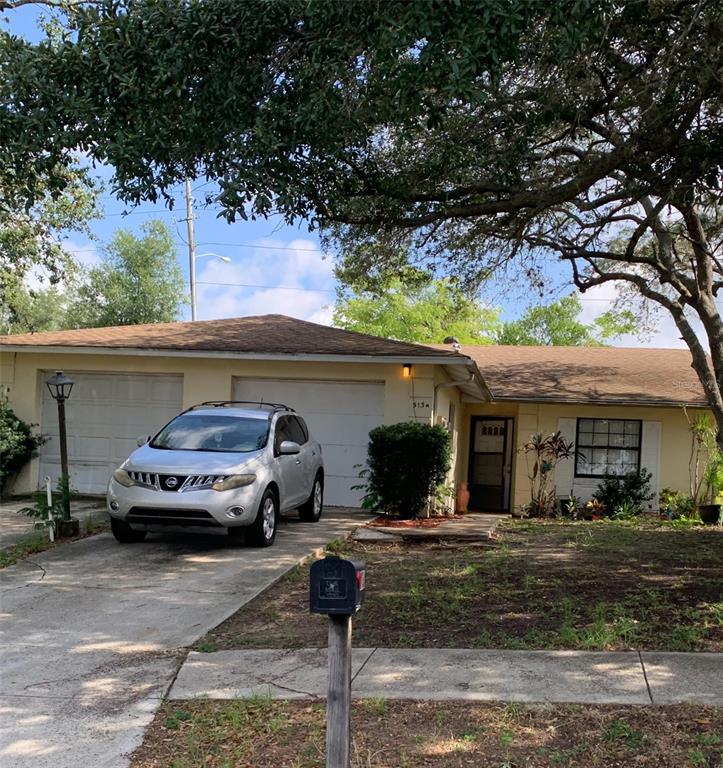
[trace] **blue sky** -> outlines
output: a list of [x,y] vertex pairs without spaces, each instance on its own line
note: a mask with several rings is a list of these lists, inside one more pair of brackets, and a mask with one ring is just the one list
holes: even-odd
[[[195,234],[198,254],[212,253],[228,257],[231,262],[225,263],[211,254],[197,259],[197,306],[199,320],[269,313],[280,313],[326,324],[330,323],[336,283],[333,276],[333,254],[328,258],[321,252],[318,234],[309,231],[303,223],[298,227],[290,227],[279,219],[229,223],[218,217],[219,207],[203,205],[204,196],[213,194],[214,184],[199,178],[193,184],[195,204]],[[134,208],[126,206],[112,195],[112,168],[106,166],[95,170],[107,185],[101,197],[102,217],[91,224],[94,240],[69,232],[66,246],[81,263],[97,263],[102,245],[120,227],[138,232],[144,222],[157,218],[167,223],[176,242],[178,260],[184,275],[188,277],[188,258],[183,188],[176,189],[174,208],[170,210],[161,204],[142,204]],[[14,33],[33,41],[43,37],[37,23],[41,14],[48,14],[47,8],[29,5],[0,15],[0,21]],[[663,316],[657,330],[645,343],[634,337],[619,339],[619,346],[684,346],[671,320]],[[583,295],[583,321],[589,322],[609,308],[615,297],[614,287],[606,286]],[[538,303],[538,298],[517,290],[517,295],[489,295],[489,302],[501,306],[503,320],[520,316],[529,303]],[[190,319],[190,310],[187,306],[182,319]],[[564,275],[559,268],[554,271],[564,281]]]

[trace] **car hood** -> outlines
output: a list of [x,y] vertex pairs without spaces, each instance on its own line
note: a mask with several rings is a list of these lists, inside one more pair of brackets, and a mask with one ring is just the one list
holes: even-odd
[[232,474],[253,471],[258,466],[263,450],[246,453],[205,451],[184,451],[157,449],[146,444],[133,452],[122,466],[125,470],[134,471],[153,472],[163,474]]

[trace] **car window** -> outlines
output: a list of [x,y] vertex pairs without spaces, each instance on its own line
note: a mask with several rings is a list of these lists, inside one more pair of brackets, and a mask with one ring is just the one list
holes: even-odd
[[176,417],[157,434],[149,444],[153,448],[171,450],[226,452],[247,452],[259,450],[267,444],[269,425],[268,419],[247,418],[220,414],[199,414],[187,413]]
[[274,445],[275,450],[278,451],[281,442],[289,440],[295,440],[292,436],[291,427],[289,421],[289,417],[284,416],[280,416],[276,423]]
[[300,418],[295,416],[288,416],[290,434],[292,435],[291,439],[302,445],[308,441],[308,434]]

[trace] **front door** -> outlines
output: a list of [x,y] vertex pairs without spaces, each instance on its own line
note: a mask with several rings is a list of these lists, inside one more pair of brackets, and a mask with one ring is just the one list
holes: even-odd
[[469,488],[470,494],[469,509],[474,510],[492,512],[504,512],[510,509],[510,496],[513,435],[513,419],[505,418],[472,417],[471,429],[469,473]]

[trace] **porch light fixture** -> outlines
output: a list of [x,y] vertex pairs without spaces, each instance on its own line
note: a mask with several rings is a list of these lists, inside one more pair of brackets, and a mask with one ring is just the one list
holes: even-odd
[[61,474],[64,479],[63,488],[63,521],[70,521],[70,507],[69,480],[65,410],[65,402],[69,397],[75,382],[61,371],[56,371],[55,375],[46,381],[46,385],[53,399],[57,402],[61,464]]
[[55,375],[48,379],[46,384],[53,399],[59,402],[64,402],[70,395],[75,382],[61,371],[56,371]]
[[412,365],[410,364],[403,364],[403,378],[411,378],[412,374]]

